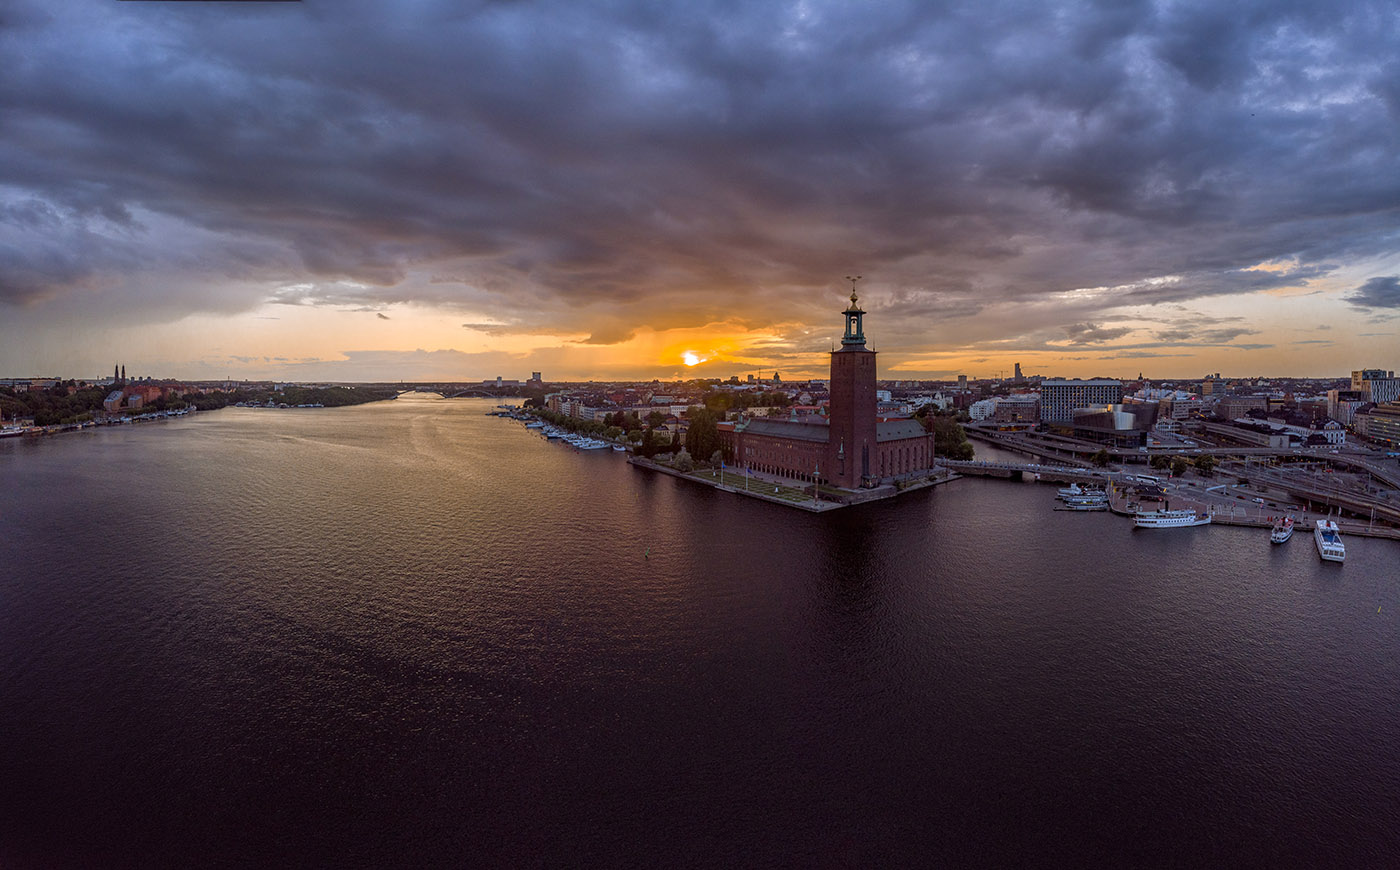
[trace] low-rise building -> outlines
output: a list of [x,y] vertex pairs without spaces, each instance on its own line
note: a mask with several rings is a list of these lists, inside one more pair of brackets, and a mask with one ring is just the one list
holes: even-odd
[[1265,395],[1252,394],[1250,395],[1228,395],[1219,397],[1214,408],[1214,412],[1217,416],[1227,419],[1234,419],[1245,416],[1251,410],[1269,410],[1269,397]]
[[991,418],[994,422],[1003,423],[1031,423],[1040,420],[1041,406],[1040,399],[1037,394],[1017,394],[997,400],[995,410]]
[[991,417],[995,412],[997,404],[996,399],[983,399],[972,403],[967,407],[968,414],[971,420],[976,421],[985,420]]
[[1074,435],[1083,439],[1116,446],[1140,446],[1146,443],[1146,435],[1155,421],[1158,405],[1145,403],[1129,404],[1112,404],[1078,409],[1074,411]]
[[1264,421],[1243,419],[1229,422],[1203,422],[1201,426],[1207,434],[1211,435],[1224,442],[1249,446],[1276,448],[1287,448],[1294,443],[1297,437]]

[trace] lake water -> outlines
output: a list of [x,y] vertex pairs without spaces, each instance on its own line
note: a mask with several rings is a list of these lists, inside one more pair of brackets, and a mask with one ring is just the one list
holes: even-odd
[[1135,532],[1120,516],[1054,512],[1054,487],[967,479],[886,502],[812,516],[634,469],[612,451],[577,453],[486,413],[490,402],[407,397],[393,402],[329,410],[227,409],[170,422],[0,443],[0,867],[296,866],[951,866],[1050,863],[1073,866],[1395,866],[1400,854],[1400,543],[1348,537],[1346,565],[1321,563],[1308,533],[1271,547],[1266,530],[1219,527]]

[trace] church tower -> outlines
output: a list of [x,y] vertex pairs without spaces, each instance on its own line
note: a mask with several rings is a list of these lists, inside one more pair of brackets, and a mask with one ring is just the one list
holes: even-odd
[[863,330],[863,310],[859,308],[856,288],[857,277],[853,279],[849,307],[844,311],[845,329],[841,348],[831,352],[829,421],[830,429],[827,467],[822,470],[822,476],[836,486],[851,489],[873,484],[876,479],[877,444],[875,411],[876,405],[876,352],[866,348]]

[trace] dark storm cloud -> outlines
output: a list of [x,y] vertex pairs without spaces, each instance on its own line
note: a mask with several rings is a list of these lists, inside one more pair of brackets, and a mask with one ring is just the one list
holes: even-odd
[[1400,277],[1396,276],[1373,277],[1344,298],[1352,305],[1365,308],[1400,308]]
[[[971,318],[997,302],[1034,300],[1080,288],[1111,288],[1063,319],[1082,319],[1073,343],[1102,342],[1131,330],[1098,326],[1113,308],[1305,285],[1343,263],[1396,249],[1400,192],[1396,17],[1390,3],[1317,4],[993,3],[970,6],[917,3],[451,3],[151,4],[15,0],[0,18],[0,303],[36,305],[69,295],[170,312],[247,307],[266,299],[304,305],[442,304],[530,331],[559,330],[611,345],[649,327],[830,321],[839,276],[858,270],[871,277],[868,307],[902,318],[898,341],[915,341],[918,320]],[[1361,288],[1353,304],[1396,308],[1393,280]],[[181,275],[136,298],[121,291],[151,272]],[[1263,262],[1290,262],[1287,270],[1251,270]]]

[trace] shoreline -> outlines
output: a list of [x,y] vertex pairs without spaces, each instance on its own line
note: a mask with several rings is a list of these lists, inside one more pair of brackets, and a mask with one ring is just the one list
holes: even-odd
[[[928,489],[961,478],[955,473],[939,479],[924,478],[899,487],[890,483],[864,491],[840,491],[840,499],[824,494],[822,499],[813,499],[809,494],[810,484],[797,486],[775,479],[770,479],[751,474],[745,475],[725,470],[683,472],[669,466],[635,455],[629,455],[627,462],[636,467],[660,473],[722,491],[812,513],[821,513],[862,504],[892,499],[903,494]],[[735,485],[731,478],[746,480],[749,486]],[[773,493],[750,487],[755,486],[774,487]]]

